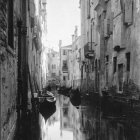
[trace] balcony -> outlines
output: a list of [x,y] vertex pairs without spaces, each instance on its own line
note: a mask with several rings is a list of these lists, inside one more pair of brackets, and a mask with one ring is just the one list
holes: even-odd
[[62,69],[63,72],[68,72],[68,67],[67,66],[63,66]]
[[94,48],[94,42],[87,42],[89,43],[85,44],[84,49],[84,54],[85,58],[90,59],[92,59],[94,56],[94,51],[93,46]]

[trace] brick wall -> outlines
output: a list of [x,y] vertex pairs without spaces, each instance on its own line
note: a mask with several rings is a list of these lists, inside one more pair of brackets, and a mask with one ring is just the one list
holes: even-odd
[[16,121],[16,94],[17,88],[16,79],[16,66],[17,62],[16,61],[16,57],[13,52],[15,52],[10,50],[12,49],[8,49],[7,42],[7,0],[1,0],[0,5],[0,86],[1,104],[1,139],[4,140],[8,140],[12,139],[14,134]]

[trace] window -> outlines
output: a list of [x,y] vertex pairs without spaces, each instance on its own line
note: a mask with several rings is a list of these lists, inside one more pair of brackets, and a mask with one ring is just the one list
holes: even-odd
[[87,19],[91,18],[90,17],[90,0],[87,0]]
[[9,0],[8,3],[8,44],[12,49],[13,47],[13,0]]
[[67,61],[65,60],[63,60],[63,67],[67,67]]
[[68,108],[63,108],[64,117],[65,116],[69,115],[68,114]]
[[126,71],[130,71],[130,52],[129,52],[127,53],[126,54]]
[[119,91],[122,91],[123,89],[123,64],[119,64],[118,67],[118,80],[119,84],[118,82],[119,87]]
[[100,58],[98,61],[98,69],[99,71],[101,67],[100,64]]
[[52,73],[53,78],[55,75],[56,77],[56,73]]
[[117,57],[114,57],[113,60],[113,73],[115,73],[117,69]]
[[65,121],[64,123],[64,127],[65,129],[68,125]]
[[133,0],[126,0],[124,6],[124,22],[128,25],[132,24],[133,20]]
[[106,59],[106,65],[105,69],[106,79],[106,84],[108,87],[108,77],[109,65],[109,56],[107,55],[105,59]]
[[66,55],[66,50],[63,50],[63,55]]
[[109,56],[107,55],[105,59],[106,59],[106,63],[110,62],[109,61]]
[[66,77],[64,75],[63,78],[64,82],[66,79]]
[[82,65],[81,70],[81,79],[83,79],[83,69],[84,67]]

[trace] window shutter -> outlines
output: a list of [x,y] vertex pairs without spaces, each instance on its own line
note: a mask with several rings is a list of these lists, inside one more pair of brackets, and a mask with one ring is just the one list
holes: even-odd
[[112,34],[113,32],[113,16],[114,16],[113,12],[111,12],[110,19],[109,34]]
[[124,22],[129,25],[132,24],[133,16],[133,12],[132,9],[133,11],[132,5],[133,7],[132,0],[125,0],[125,9]]
[[106,17],[106,19],[104,19],[104,37],[107,38],[109,37],[109,21]]
[[123,25],[122,18],[122,14],[118,16],[114,19],[113,20],[113,44],[114,48],[116,46],[125,47],[122,45],[122,41],[123,37],[122,38],[123,32],[123,27],[122,23]]

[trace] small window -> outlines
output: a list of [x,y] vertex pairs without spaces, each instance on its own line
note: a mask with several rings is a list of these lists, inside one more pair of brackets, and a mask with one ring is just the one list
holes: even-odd
[[106,59],[106,63],[110,62],[109,61],[109,56],[107,54]]
[[68,125],[65,121],[64,123],[64,127],[65,129]]
[[63,50],[63,55],[66,55],[66,50]]
[[65,116],[69,115],[68,114],[68,108],[63,108],[64,117]]
[[123,64],[118,64],[118,81],[119,91],[122,91],[123,89]]
[[63,67],[67,67],[67,61],[65,60],[63,60]]
[[98,60],[98,69],[99,71],[101,67],[100,64],[100,60]]
[[126,53],[126,71],[130,71],[130,52],[128,53]]
[[114,57],[113,60],[113,73],[115,73],[117,69],[117,57]]
[[53,78],[55,75],[56,77],[56,73],[52,73]]
[[66,77],[64,75],[63,78],[64,82],[66,79]]

